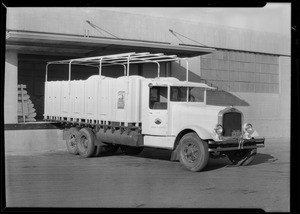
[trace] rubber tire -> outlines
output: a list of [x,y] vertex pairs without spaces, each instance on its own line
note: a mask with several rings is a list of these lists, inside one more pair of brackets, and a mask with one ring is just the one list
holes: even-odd
[[[206,142],[202,141],[198,135],[196,133],[192,132],[193,133],[188,133],[186,134],[180,139],[179,144],[179,160],[183,168],[190,171],[196,172],[200,171],[207,165],[209,157],[208,146]],[[193,145],[199,152],[199,154],[194,161],[189,161],[185,154],[186,154],[185,148],[189,145]]]
[[79,128],[75,127],[71,127],[73,128],[70,128],[68,132],[69,132],[69,134],[66,140],[66,145],[67,149],[70,154],[77,155],[79,154],[77,149],[76,142],[76,136],[77,136],[79,132]]
[[228,159],[235,165],[240,166],[245,166],[250,164],[254,159],[257,153],[257,149],[256,148],[254,149],[246,149],[235,151],[228,152],[227,155]]
[[140,154],[143,150],[145,148],[141,147],[136,147],[121,145],[120,147],[121,151],[125,153],[127,155],[136,155]]
[[[77,143],[77,148],[78,152],[81,156],[86,158],[88,157],[92,157],[95,153],[96,147],[94,143],[95,139],[95,136],[92,130],[88,128],[83,128],[79,130],[79,133],[76,139]],[[86,145],[85,147],[84,142],[84,140]]]

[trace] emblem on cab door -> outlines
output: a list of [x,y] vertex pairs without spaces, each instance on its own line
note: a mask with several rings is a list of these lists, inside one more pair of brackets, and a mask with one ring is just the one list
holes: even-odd
[[156,118],[154,122],[156,122],[154,123],[158,125],[161,124],[162,121],[158,118],[157,119]]

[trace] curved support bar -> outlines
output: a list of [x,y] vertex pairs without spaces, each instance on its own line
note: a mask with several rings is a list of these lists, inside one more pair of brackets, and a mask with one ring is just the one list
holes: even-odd
[[129,76],[129,66],[130,58],[130,54],[127,58],[127,76]]
[[69,63],[69,82],[71,79],[71,67],[72,59]]
[[186,59],[186,82],[188,82],[189,74],[188,76],[189,72],[188,64],[189,66],[188,62],[188,58],[184,58],[185,61]]
[[158,66],[158,79],[160,76],[160,64],[157,62],[153,62],[156,63]]
[[48,76],[48,68],[49,64],[47,62],[46,68],[45,81],[46,82],[47,82]]
[[124,76],[126,76],[126,66],[124,64],[120,64],[124,67]]
[[99,75],[101,78],[102,72],[102,57],[99,61]]

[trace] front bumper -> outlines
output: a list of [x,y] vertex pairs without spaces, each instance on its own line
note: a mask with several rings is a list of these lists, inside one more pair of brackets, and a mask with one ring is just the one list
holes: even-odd
[[227,151],[245,149],[252,149],[257,148],[264,147],[264,144],[265,138],[246,139],[240,138],[232,138],[224,140],[220,141],[209,141],[208,144],[209,149],[207,150],[210,152],[214,152]]

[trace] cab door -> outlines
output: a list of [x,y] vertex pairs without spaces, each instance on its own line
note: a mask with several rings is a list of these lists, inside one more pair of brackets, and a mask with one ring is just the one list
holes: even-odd
[[143,134],[154,135],[167,135],[168,133],[168,113],[169,99],[168,95],[169,87],[167,86],[152,86],[146,85],[144,86],[148,89],[146,93],[144,93],[143,100],[143,107],[142,128],[142,132]]

